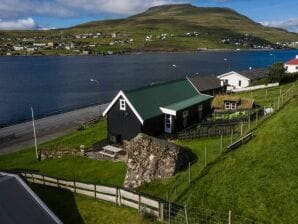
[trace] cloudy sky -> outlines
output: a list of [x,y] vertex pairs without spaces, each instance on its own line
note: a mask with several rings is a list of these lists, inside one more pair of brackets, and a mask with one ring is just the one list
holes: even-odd
[[272,26],[281,27],[290,31],[298,32],[298,23],[297,0],[186,0],[188,1],[180,0],[0,0],[0,29],[43,29],[67,27],[92,20],[108,19],[125,17],[145,10],[150,7],[163,4],[184,3],[191,3],[197,6],[211,6],[228,7],[232,8],[256,21],[268,26]]

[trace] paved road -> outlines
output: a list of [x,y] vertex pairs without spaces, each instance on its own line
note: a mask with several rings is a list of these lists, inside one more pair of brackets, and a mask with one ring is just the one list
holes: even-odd
[[[99,117],[99,106],[93,106],[91,107],[85,108],[60,114],[47,117],[36,120],[35,122],[37,134],[37,138],[38,144],[43,143],[56,138],[62,136],[75,130],[83,123],[90,121]],[[0,138],[11,134],[15,134],[16,138],[12,140],[8,141],[4,143],[0,143],[0,155],[17,151],[30,147],[34,145],[32,121],[22,123],[0,129]],[[108,104],[104,104],[100,106],[100,110],[101,114]]]

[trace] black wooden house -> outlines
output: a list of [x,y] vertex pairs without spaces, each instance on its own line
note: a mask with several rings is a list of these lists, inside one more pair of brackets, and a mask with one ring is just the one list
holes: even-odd
[[107,116],[108,134],[108,138],[110,142],[118,142],[124,139],[128,140],[134,137],[139,133],[144,133],[153,136],[158,136],[164,133],[173,134],[171,133],[176,133],[200,121],[205,116],[210,113],[212,96],[201,94],[188,79],[179,80],[152,85],[128,91],[120,91],[104,112],[102,116]]

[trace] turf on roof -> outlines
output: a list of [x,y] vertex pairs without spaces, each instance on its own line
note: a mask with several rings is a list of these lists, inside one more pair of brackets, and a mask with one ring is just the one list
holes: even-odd
[[[143,119],[146,120],[162,114],[160,107],[166,107],[170,105],[174,106],[180,109],[182,109],[192,105],[198,102],[198,96],[202,97],[202,101],[207,100],[204,95],[200,95],[186,79],[182,80],[174,81],[145,87],[129,91],[123,91],[129,100],[133,105]],[[191,98],[196,99],[194,102]]]

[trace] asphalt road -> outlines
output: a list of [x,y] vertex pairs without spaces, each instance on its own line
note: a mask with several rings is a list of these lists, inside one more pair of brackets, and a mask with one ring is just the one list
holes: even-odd
[[[103,111],[109,104],[102,104],[104,105],[90,107],[72,111],[39,119],[35,121],[36,130],[37,134],[37,140],[38,144],[43,143],[56,138],[62,136],[75,130],[82,124],[89,121],[99,118],[99,112],[101,115]],[[26,148],[34,146],[33,130],[31,121],[22,123],[3,128],[0,128],[0,138],[8,135],[15,134],[16,138],[5,142],[0,144],[0,155],[3,154],[19,151]]]

